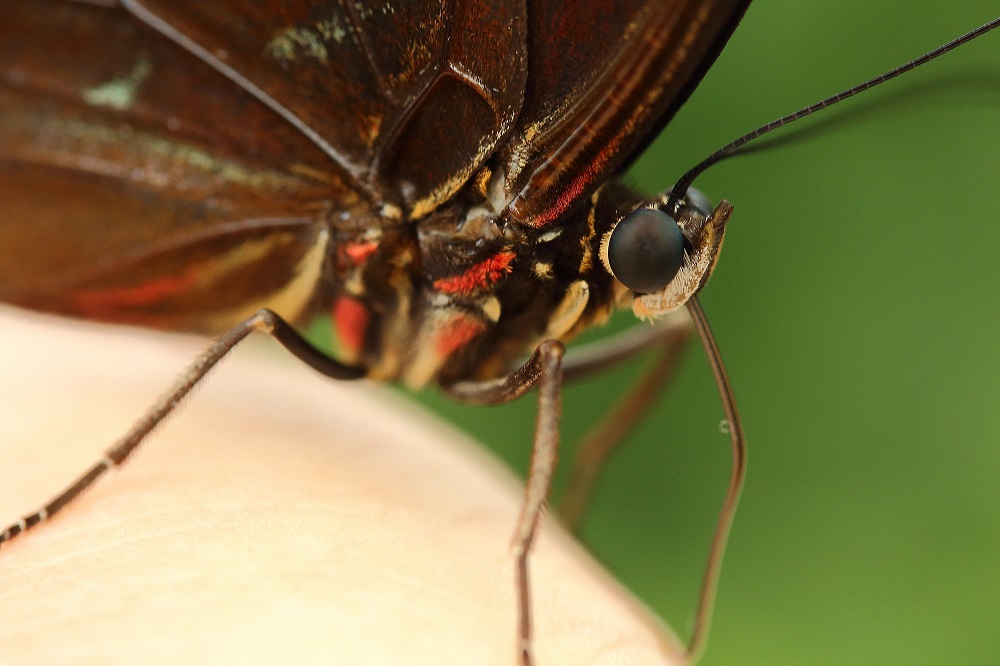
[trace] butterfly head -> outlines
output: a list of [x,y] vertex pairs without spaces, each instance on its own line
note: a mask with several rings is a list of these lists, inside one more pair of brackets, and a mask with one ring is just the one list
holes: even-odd
[[721,249],[726,223],[733,208],[726,200],[713,209],[706,196],[691,188],[675,208],[668,203],[668,194],[641,204],[621,216],[601,237],[600,258],[605,269],[614,279],[619,287],[620,303],[630,301],[634,314],[643,319],[654,318],[681,307],[704,286],[711,274]]

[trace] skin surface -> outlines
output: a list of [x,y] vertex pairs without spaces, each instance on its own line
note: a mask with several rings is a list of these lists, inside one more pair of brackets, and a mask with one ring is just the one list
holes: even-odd
[[[521,491],[507,470],[452,429],[376,386],[342,385],[320,378],[265,340],[255,340],[226,360],[187,404],[126,463],[54,519],[0,548],[0,663],[147,664],[207,663],[482,664],[515,664],[513,574],[509,545]],[[6,523],[30,511],[90,465],[205,344],[204,339],[153,334],[69,322],[4,309],[0,311],[0,467],[0,520]],[[675,645],[658,623],[551,520],[546,519],[532,562],[538,664],[679,664]]]

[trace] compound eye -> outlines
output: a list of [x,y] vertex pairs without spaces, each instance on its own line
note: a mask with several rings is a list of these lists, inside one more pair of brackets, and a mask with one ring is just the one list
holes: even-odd
[[613,230],[608,243],[608,262],[616,279],[631,290],[640,293],[652,293],[662,290],[674,277],[682,265],[684,252],[684,238],[676,222],[667,214],[657,209],[639,209],[624,217]]

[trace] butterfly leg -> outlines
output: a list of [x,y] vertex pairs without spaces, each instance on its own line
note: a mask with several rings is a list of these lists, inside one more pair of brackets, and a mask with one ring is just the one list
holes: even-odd
[[567,381],[590,376],[616,365],[640,353],[653,350],[657,357],[643,375],[589,433],[580,446],[573,461],[569,484],[557,508],[565,525],[576,532],[606,463],[632,430],[655,403],[674,374],[693,330],[690,318],[684,313],[679,312],[670,316],[654,327],[634,328],[609,339],[568,352],[564,368],[564,376]]
[[557,455],[563,374],[562,361],[565,349],[561,341],[549,340],[540,344],[530,359],[522,366],[510,374],[495,380],[479,382],[459,382],[444,388],[450,395],[465,402],[494,405],[510,402],[538,385],[539,399],[532,458],[527,480],[524,499],[513,537],[518,614],[519,659],[522,666],[530,666],[533,662],[531,650],[532,626],[528,558],[543,507],[548,496]]
[[23,517],[6,528],[0,535],[0,544],[50,518],[90,487],[110,469],[120,466],[151,432],[173,412],[184,398],[205,376],[217,364],[240,342],[251,333],[258,331],[269,334],[295,356],[320,373],[336,379],[357,379],[365,374],[359,369],[341,364],[313,346],[277,314],[270,310],[261,309],[249,318],[216,339],[191,365],[172,386],[113,447],[107,450],[104,457],[40,509]]
[[[704,650],[710,626],[717,585],[726,544],[742,488],[746,470],[746,446],[745,437],[732,389],[717,345],[704,312],[697,298],[693,297],[685,304],[689,318],[679,338],[673,339],[666,322],[660,338],[665,344],[662,356],[652,370],[670,369],[676,358],[690,328],[697,332],[712,370],[727,421],[732,453],[732,464],[730,476],[710,546],[686,653],[687,663],[696,663]],[[565,369],[567,377],[576,377],[608,366],[654,344],[658,337],[650,332],[645,340],[641,337],[628,338],[573,362],[568,360]],[[650,371],[639,383],[636,390],[651,386],[658,391],[666,381],[666,376],[656,379]],[[622,435],[648,407],[647,403],[628,416],[631,420],[618,426]],[[640,396],[639,400],[651,400],[650,396]],[[617,410],[611,414],[611,421],[616,417]],[[609,445],[613,450],[613,439]],[[601,438],[600,431],[595,437]]]
[[[614,339],[605,346],[582,350],[579,356],[568,358],[564,368],[566,379],[587,375],[610,366],[652,346],[661,344],[661,357],[583,446],[580,456],[606,458],[629,429],[648,408],[656,394],[663,388],[677,361],[685,341],[692,329],[697,332],[712,370],[728,424],[732,453],[732,466],[729,480],[710,546],[686,653],[688,663],[696,663],[704,649],[711,621],[713,607],[722,560],[746,472],[746,446],[744,433],[729,380],[718,348],[704,312],[697,298],[693,296],[686,305],[688,317],[679,316],[676,320],[667,319],[660,327]],[[585,479],[583,491],[571,487],[568,494],[582,493],[581,507],[603,461],[599,459],[594,467],[593,478]],[[575,466],[581,468],[592,463],[584,459]],[[637,404],[628,405],[633,398]],[[580,483],[574,478],[572,483]]]
[[[703,652],[708,633],[722,559],[743,483],[746,467],[745,438],[730,384],[717,346],[698,298],[691,298],[686,306],[690,319],[667,324],[663,328],[622,338],[610,346],[579,354],[575,361],[563,363],[564,348],[557,340],[542,343],[528,362],[511,374],[492,381],[459,383],[445,389],[459,400],[483,404],[499,404],[515,399],[539,384],[539,407],[532,460],[523,505],[514,538],[519,619],[520,658],[523,666],[532,664],[530,645],[531,633],[530,598],[527,558],[541,511],[548,494],[558,446],[558,422],[563,379],[584,376],[605,368],[648,348],[657,341],[664,341],[664,352],[655,367],[668,375],[692,326],[700,338],[713,373],[729,426],[732,449],[732,467],[728,484],[710,547],[686,654],[688,663],[695,663]],[[623,434],[649,405],[644,405],[622,423],[613,427]],[[665,377],[654,378],[650,372],[639,386],[662,387]]]

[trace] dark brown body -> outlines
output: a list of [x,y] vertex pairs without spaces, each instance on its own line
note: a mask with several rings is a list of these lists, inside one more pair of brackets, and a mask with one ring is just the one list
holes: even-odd
[[[687,97],[723,44],[748,3],[723,1],[373,3],[363,8],[340,2],[205,3],[147,2],[125,7],[60,0],[12,0],[5,4],[0,35],[0,299],[27,307],[105,321],[217,333],[265,305],[300,323],[332,311],[339,339],[338,356],[376,377],[416,383],[496,375],[545,337],[563,338],[604,317],[627,295],[599,260],[602,236],[641,200],[619,185],[605,185]],[[177,35],[143,13],[148,9],[177,29]]]
[[[719,563],[742,482],[745,455],[738,415],[707,322],[694,296],[708,278],[718,255],[730,206],[724,201],[713,211],[689,191],[645,201],[613,179],[689,95],[725,43],[749,0],[475,0],[383,2],[280,0],[7,0],[0,23],[0,302],[95,320],[218,334],[209,347],[102,458],[46,504],[0,531],[1,544],[48,520],[130,455],[229,351],[252,332],[265,332],[310,366],[329,377],[402,380],[416,387],[435,380],[460,401],[499,405],[537,389],[538,406],[532,463],[513,540],[519,663],[533,666],[529,554],[549,491],[558,446],[562,378],[598,369],[631,352],[612,349],[588,363],[564,363],[564,340],[625,304],[644,319],[686,306],[708,352],[732,430],[734,469],[711,548],[687,656],[694,660],[704,646]],[[336,359],[313,346],[293,328],[329,312],[334,321]],[[663,326],[648,340],[662,346],[654,385],[661,385],[687,331]],[[585,448],[607,450],[606,437],[598,436]]]

